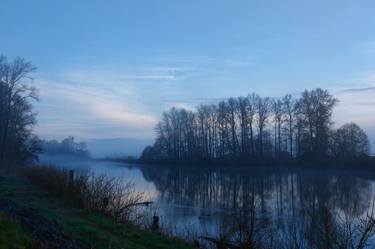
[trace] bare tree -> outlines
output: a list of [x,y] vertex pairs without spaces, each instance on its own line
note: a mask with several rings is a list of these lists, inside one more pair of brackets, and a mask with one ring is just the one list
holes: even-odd
[[270,106],[271,102],[269,98],[267,97],[262,97],[258,96],[257,95],[255,104],[256,108],[256,113],[258,129],[258,134],[259,152],[259,156],[263,158],[264,146],[264,132],[270,112]]
[[255,105],[256,98],[256,94],[254,93],[250,94],[249,94],[247,98],[248,100],[248,116],[249,130],[250,140],[251,156],[254,156],[255,152],[254,137],[254,131],[253,129],[256,110]]
[[328,91],[319,88],[309,91],[305,90],[302,95],[298,101],[298,110],[301,117],[303,121],[304,127],[308,130],[308,134],[309,150],[305,152],[310,158],[314,158],[318,159],[326,156],[327,151],[328,139],[328,135],[332,121],[331,120],[333,108],[336,104],[339,101],[333,97]]
[[237,153],[237,145],[238,141],[236,131],[237,127],[236,126],[237,122],[236,121],[237,103],[235,99],[234,98],[230,98],[228,101],[228,102],[229,122],[231,135],[231,153],[233,157],[236,157]]
[[[180,160],[214,160],[237,159],[255,160],[255,155],[261,158],[280,158],[283,152],[288,151],[291,158],[315,159],[319,160],[334,153],[350,154],[342,151],[350,150],[356,155],[365,155],[370,148],[366,134],[358,127],[353,124],[345,126],[333,133],[331,126],[331,119],[333,108],[338,101],[327,91],[320,89],[310,91],[304,91],[298,100],[294,100],[291,95],[287,95],[280,99],[272,101],[267,97],[261,97],[253,93],[246,97],[233,98],[220,102],[216,105],[200,105],[195,112],[174,108],[164,113],[162,119],[156,127],[157,137],[154,148],[147,148],[145,155],[151,155],[159,150],[159,156],[152,156],[159,159],[164,158],[171,161]],[[273,143],[270,127],[274,127]]]
[[31,128],[35,123],[35,115],[33,112],[30,100],[37,100],[37,93],[36,89],[28,84],[32,79],[31,75],[36,69],[31,63],[19,58],[15,59],[12,63],[8,62],[5,56],[0,55],[0,103],[1,101],[0,114],[1,118],[0,123],[0,165],[4,164],[5,154],[7,152],[9,158],[11,151],[6,151],[8,149],[13,149],[12,153],[19,145],[19,153],[22,146],[26,153],[32,152],[27,148],[31,138],[35,142],[37,138],[31,134]]
[[283,106],[284,112],[283,110],[284,115],[284,119],[287,125],[286,129],[287,131],[289,143],[289,147],[290,157],[293,157],[293,148],[294,150],[293,143],[294,128],[295,126],[296,116],[295,111],[296,113],[296,102],[297,101],[293,100],[292,95],[288,94],[283,97]]
[[274,120],[274,144],[275,156],[279,157],[281,152],[281,142],[282,144],[281,132],[283,120],[283,102],[279,99],[272,101],[272,108]]

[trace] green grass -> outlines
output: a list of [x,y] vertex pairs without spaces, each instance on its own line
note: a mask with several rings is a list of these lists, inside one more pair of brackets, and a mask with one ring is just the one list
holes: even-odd
[[33,242],[32,236],[29,232],[24,229],[17,223],[9,218],[4,214],[0,212],[0,249],[16,248],[19,249],[25,248],[29,248],[32,246]]
[[45,191],[36,186],[31,184],[26,178],[6,175],[0,182],[0,198],[5,198],[10,199],[21,205],[34,208],[42,215],[47,218],[55,221],[70,235],[74,238],[95,249],[113,249],[117,248],[136,249],[163,249],[186,249],[193,247],[176,239],[166,238],[148,231],[139,229],[131,225],[116,223],[112,219],[96,213],[88,212],[82,209],[73,207],[63,200],[54,197]]

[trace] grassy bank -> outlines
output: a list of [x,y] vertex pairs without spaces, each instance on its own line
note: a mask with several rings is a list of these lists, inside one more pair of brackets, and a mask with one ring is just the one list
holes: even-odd
[[0,248],[3,249],[11,248],[28,249],[33,247],[34,243],[34,241],[30,232],[23,228],[15,221],[11,219],[1,212],[0,213]]
[[[54,221],[69,235],[76,240],[91,248],[103,249],[116,248],[133,248],[138,249],[145,248],[191,248],[191,246],[177,240],[164,237],[145,230],[142,230],[128,224],[118,223],[106,216],[79,208],[74,207],[69,203],[60,198],[56,198],[49,193],[37,186],[32,184],[29,180],[23,177],[1,173],[0,186],[0,198],[13,201],[21,206],[35,209],[39,214],[48,219]],[[0,247],[1,248],[25,248],[32,243],[33,238],[28,232],[12,220],[5,216],[0,214],[0,233],[1,245],[12,244],[12,241],[21,241],[21,245],[14,247]]]

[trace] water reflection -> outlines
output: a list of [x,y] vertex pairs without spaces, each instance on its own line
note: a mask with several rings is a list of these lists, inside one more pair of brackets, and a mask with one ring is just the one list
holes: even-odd
[[[267,227],[273,230],[272,236],[282,236],[284,240],[290,233],[286,234],[285,230],[293,230],[300,233],[309,234],[312,238],[306,238],[306,244],[321,243],[322,239],[318,237],[327,232],[332,243],[334,237],[339,238],[339,227],[346,222],[352,222],[356,219],[365,217],[372,208],[374,196],[374,174],[370,172],[357,171],[297,169],[276,168],[231,170],[227,168],[215,169],[209,169],[150,166],[140,166],[141,170],[145,179],[155,185],[158,193],[157,202],[168,204],[165,206],[176,208],[171,210],[161,210],[161,214],[172,217],[165,217],[165,221],[195,224],[192,229],[199,234],[205,234],[214,237],[223,232],[221,227],[241,226],[238,221],[246,223],[248,219],[261,220],[262,224],[256,226],[263,226],[267,222]],[[176,219],[173,210],[185,218]],[[177,234],[183,234],[184,230],[180,224]],[[177,207],[191,207],[183,210]],[[328,232],[324,229],[333,229]],[[319,245],[317,248],[326,248]],[[301,237],[297,241],[302,242]],[[334,248],[331,244],[329,248]]]
[[374,174],[368,172],[320,170],[290,170],[277,168],[245,170],[234,171],[229,169],[219,169],[209,170],[152,166],[143,166],[139,168],[143,174],[144,179],[154,184],[159,194],[158,201],[165,203],[203,208],[212,211],[216,210],[229,211],[242,208],[247,205],[253,195],[260,199],[261,209],[265,211],[271,211],[276,215],[295,215],[302,212],[306,209],[315,209],[323,205],[327,205],[334,209],[342,211],[351,216],[357,216],[362,214],[370,207],[373,193]]
[[79,162],[70,160],[69,163],[57,163],[60,165],[77,169],[86,169],[98,174],[104,174],[123,178],[125,182],[131,181],[137,183],[138,191],[147,192],[155,203],[153,211],[156,207],[162,224],[168,231],[175,235],[192,238],[202,236],[214,237],[227,236],[233,240],[240,241],[245,240],[249,243],[266,245],[272,243],[268,248],[281,248],[274,243],[287,240],[292,248],[340,248],[344,240],[349,241],[345,234],[354,232],[348,230],[349,226],[342,225],[361,222],[358,218],[364,218],[373,209],[375,174],[367,171],[345,170],[275,168],[239,169],[234,170],[229,168],[206,169],[197,167],[174,167],[147,165],[127,165],[108,162]]

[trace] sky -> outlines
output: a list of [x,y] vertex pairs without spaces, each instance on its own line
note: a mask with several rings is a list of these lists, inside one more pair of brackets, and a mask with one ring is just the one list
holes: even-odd
[[177,0],[95,1],[0,0],[0,52],[12,59],[18,56],[28,60],[38,67],[33,84],[39,88],[40,102],[35,105],[39,116],[36,131],[43,139],[61,138],[72,135],[79,139],[120,138],[154,139],[154,127],[163,112],[173,106],[194,109],[199,103],[213,103],[231,96],[244,96],[252,92],[271,97],[280,97],[288,93],[297,95],[304,90],[319,87],[327,89],[340,100],[334,114],[335,127],[347,122],[358,122],[366,131],[375,145],[375,0],[355,0],[351,1],[319,0],[312,1],[296,0],[281,1],[253,0],[197,0],[181,1]]

